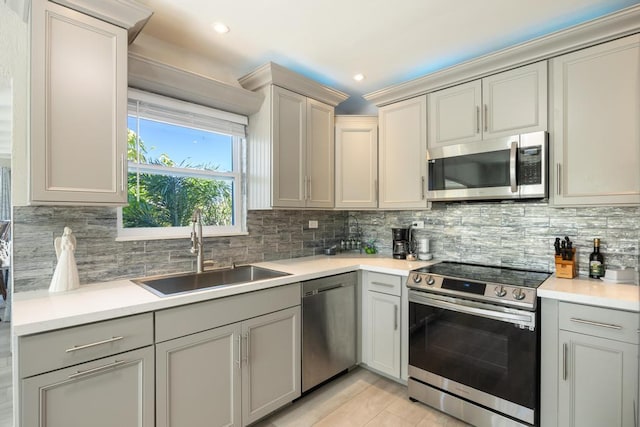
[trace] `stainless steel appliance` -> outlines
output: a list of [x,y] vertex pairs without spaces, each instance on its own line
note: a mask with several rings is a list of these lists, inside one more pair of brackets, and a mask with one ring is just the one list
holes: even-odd
[[302,389],[303,393],[356,364],[356,311],[355,288],[357,281],[357,272],[351,272],[308,281],[302,283],[303,296],[302,301]]
[[393,241],[392,245],[393,251],[393,259],[406,259],[407,254],[409,250],[409,228],[392,228],[392,237]]
[[410,272],[407,281],[409,300],[409,396],[478,427],[503,426],[537,426],[539,422],[539,311],[537,297],[537,287],[550,276],[546,273],[451,262],[444,262]]
[[464,144],[429,148],[427,156],[428,168],[428,199],[433,201],[498,199],[544,198],[548,196],[548,145],[546,132],[537,132]]

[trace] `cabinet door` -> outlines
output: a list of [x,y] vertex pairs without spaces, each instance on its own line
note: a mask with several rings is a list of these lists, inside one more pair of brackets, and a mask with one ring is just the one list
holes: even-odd
[[638,346],[617,341],[561,330],[559,334],[560,344],[559,371],[560,375],[558,411],[558,425],[565,427],[595,427],[608,426],[629,427],[634,426],[634,411],[637,406],[636,395],[638,372]]
[[429,134],[429,147],[434,147],[478,141],[482,139],[481,96],[482,96],[481,81],[477,80],[471,82],[434,92],[428,95],[429,103],[429,118],[428,122]]
[[335,204],[336,208],[377,208],[378,153],[377,117],[336,117],[336,130],[335,149],[336,167]]
[[272,120],[273,166],[273,207],[304,207],[306,200],[306,191],[305,166],[306,158],[307,118],[306,97],[273,85],[272,90],[273,113]]
[[482,115],[483,139],[547,130],[547,62],[543,61],[538,63],[490,76],[482,79],[482,92],[483,108]]
[[123,29],[50,2],[34,1],[32,9],[31,70],[30,200],[34,203],[100,204],[126,204],[127,94],[127,31]]
[[379,145],[379,208],[395,209],[418,208],[427,208],[426,190],[426,95],[415,98],[389,105],[379,109],[379,130],[380,134]]
[[554,205],[615,204],[640,204],[640,127],[640,35],[630,36],[552,59],[553,93],[553,123],[552,142],[555,167],[552,174],[551,191]]
[[23,427],[45,426],[50,427],[102,427],[125,426],[154,427],[154,356],[152,347],[145,348],[39,375],[22,380],[22,405],[21,414]]
[[300,325],[300,306],[291,308],[251,319],[244,322],[242,327],[244,346],[243,355],[242,388],[243,404],[242,413],[243,425],[248,425],[300,396],[301,378]]
[[240,353],[241,326],[237,323],[229,326],[222,327],[156,344],[156,418],[158,427],[203,426],[241,426]]
[[307,155],[306,161],[307,207],[316,207],[333,208],[334,204],[334,110],[331,106],[312,99],[307,99],[307,130],[306,147]]
[[396,378],[400,378],[400,297],[376,292],[367,291],[367,340],[365,344],[367,353],[366,362],[370,367]]

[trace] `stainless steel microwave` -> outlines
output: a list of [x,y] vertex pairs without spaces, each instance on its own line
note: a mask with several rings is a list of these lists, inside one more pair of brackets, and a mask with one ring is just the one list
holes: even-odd
[[546,132],[536,132],[489,140],[431,148],[427,149],[428,175],[428,199],[433,201],[521,199],[526,198],[546,198],[548,194],[548,137]]

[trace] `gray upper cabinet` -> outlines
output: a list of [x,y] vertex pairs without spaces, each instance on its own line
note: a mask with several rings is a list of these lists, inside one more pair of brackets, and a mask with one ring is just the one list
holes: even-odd
[[122,205],[127,203],[126,177],[127,123],[127,30],[54,3],[42,0],[34,0],[32,6],[31,41],[31,96],[29,180],[28,202],[34,204],[75,204]]
[[555,206],[611,204],[640,204],[640,85],[640,35],[636,34],[555,58],[551,61],[552,83],[553,122],[550,139],[553,147],[553,157],[550,192]]
[[543,61],[511,70],[428,94],[429,112],[428,121],[429,147],[433,147],[478,141],[491,138],[529,132],[547,130],[547,62]]
[[379,198],[378,207],[382,209],[424,209],[428,206],[426,198],[426,147],[427,141],[426,118],[426,95],[410,99],[379,108],[379,167],[378,172],[379,178]]

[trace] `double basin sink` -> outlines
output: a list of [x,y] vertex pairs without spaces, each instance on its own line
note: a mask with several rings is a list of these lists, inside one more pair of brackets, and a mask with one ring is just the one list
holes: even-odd
[[133,280],[133,282],[160,296],[165,296],[199,290],[229,286],[291,275],[289,273],[268,269],[251,265],[243,265],[234,267],[224,268],[196,273],[190,273],[144,278]]

